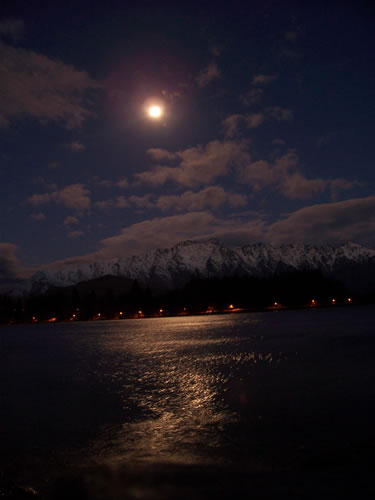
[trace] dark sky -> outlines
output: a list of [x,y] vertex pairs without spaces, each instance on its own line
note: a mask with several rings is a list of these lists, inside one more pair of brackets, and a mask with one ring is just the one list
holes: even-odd
[[[225,9],[217,2],[90,2],[63,2],[59,7],[53,2],[15,2],[3,2],[0,11],[0,200],[1,206],[0,273],[16,275],[20,267],[35,268],[58,262],[76,262],[134,254],[160,246],[165,248],[183,240],[215,237],[232,246],[263,240],[276,245],[293,242],[338,244],[348,241],[375,246],[374,156],[375,11],[370,2],[302,2],[272,1],[227,2]],[[156,102],[162,104],[163,116],[158,121],[148,117],[144,106]]]

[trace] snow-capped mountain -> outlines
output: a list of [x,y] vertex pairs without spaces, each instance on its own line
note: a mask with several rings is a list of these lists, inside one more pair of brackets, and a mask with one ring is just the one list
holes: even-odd
[[275,247],[266,243],[251,244],[242,247],[230,248],[215,240],[203,241],[184,241],[171,248],[154,250],[143,255],[96,262],[80,267],[54,271],[48,270],[38,271],[32,278],[32,291],[40,293],[51,287],[62,287],[75,285],[81,282],[109,275],[127,278],[155,288],[172,288],[181,286],[193,277],[208,278],[213,277],[246,276],[266,277],[278,272],[307,269],[318,269],[325,273],[346,281],[356,275],[375,288],[375,249],[366,248],[354,243],[348,243],[338,247],[327,245],[320,247],[292,244]]

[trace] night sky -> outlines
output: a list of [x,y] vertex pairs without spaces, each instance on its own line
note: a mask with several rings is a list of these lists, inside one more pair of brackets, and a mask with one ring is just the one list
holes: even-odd
[[[1,208],[0,278],[16,277],[41,267],[137,254],[158,247],[170,247],[182,240],[216,238],[231,246],[263,241],[278,245],[283,243],[338,244],[349,241],[375,246],[374,146],[375,80],[375,11],[370,2],[304,2],[270,1],[228,2],[224,8],[217,2],[90,2],[90,8],[79,2],[22,2],[2,2],[0,24],[0,197]],[[148,105],[159,104],[163,115],[157,120],[147,115]]]

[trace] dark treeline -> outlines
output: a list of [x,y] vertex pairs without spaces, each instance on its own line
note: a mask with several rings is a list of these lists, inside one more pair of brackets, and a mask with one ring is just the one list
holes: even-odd
[[[300,307],[311,305],[313,299],[316,305],[329,305],[334,298],[336,304],[347,303],[350,292],[339,281],[326,277],[320,271],[298,271],[278,274],[267,279],[248,277],[236,277],[204,279],[192,279],[181,289],[160,293],[154,293],[148,288],[143,287],[135,280],[128,291],[120,290],[112,287],[99,294],[87,285],[85,293],[79,293],[77,287],[51,289],[43,294],[26,296],[22,298],[14,298],[4,295],[0,297],[0,321],[4,323],[42,321],[54,320],[58,321],[121,318],[139,316],[190,314],[205,312],[209,309],[219,311],[227,310],[229,305],[246,310],[263,310],[272,306],[276,303],[281,307]],[[375,293],[364,296],[351,297],[352,302],[375,302]]]

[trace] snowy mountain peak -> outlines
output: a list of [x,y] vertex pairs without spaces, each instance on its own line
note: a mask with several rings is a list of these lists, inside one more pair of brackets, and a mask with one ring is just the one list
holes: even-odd
[[104,261],[93,262],[84,266],[62,270],[39,270],[32,278],[32,291],[42,292],[53,286],[63,287],[75,285],[81,282],[109,275],[119,276],[138,281],[148,286],[160,288],[172,288],[181,286],[193,277],[205,278],[231,276],[253,276],[266,277],[278,272],[307,269],[318,269],[326,273],[336,273],[341,269],[366,262],[375,267],[375,249],[366,248],[354,243],[347,243],[339,247],[327,245],[320,247],[308,245],[284,244],[279,247],[275,247],[268,243],[257,243],[235,248],[227,247],[216,239],[201,241],[185,240],[170,248],[157,249],[140,256],[125,257]]

